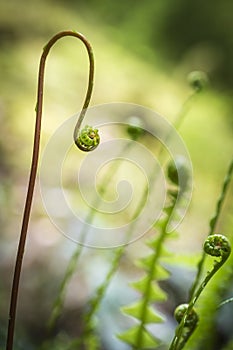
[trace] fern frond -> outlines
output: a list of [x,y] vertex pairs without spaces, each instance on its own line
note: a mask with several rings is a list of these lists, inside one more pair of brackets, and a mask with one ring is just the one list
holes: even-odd
[[135,282],[131,282],[129,285],[141,293],[141,298],[130,305],[125,306],[120,310],[125,314],[136,319],[138,323],[135,327],[135,325],[126,332],[116,335],[119,339],[131,345],[136,349],[156,348],[162,341],[153,336],[146,328],[148,324],[164,322],[164,318],[158,313],[152,304],[156,302],[162,302],[167,300],[167,295],[161,288],[158,283],[159,281],[167,279],[170,274],[161,264],[161,257],[167,257],[171,254],[167,250],[164,245],[165,240],[170,236],[167,232],[166,228],[175,204],[175,197],[170,205],[166,209],[165,218],[158,224],[159,236],[147,240],[146,245],[150,248],[151,252],[148,256],[138,259],[136,265],[145,271],[145,275]]
[[161,316],[156,313],[154,309],[150,306],[147,306],[145,307],[143,300],[139,300],[128,306],[125,306],[121,308],[121,311],[127,315],[128,315],[140,320],[140,318],[142,314],[143,311],[144,315],[144,320],[145,324],[156,323],[160,323],[164,321],[164,320]]
[[[159,286],[154,280],[151,284],[150,282],[150,288],[148,291],[150,301],[153,302],[160,301],[158,302],[166,301],[167,297],[166,298],[166,294]],[[144,275],[146,276],[144,277],[138,281],[134,282],[131,282],[130,285],[131,286],[142,294],[143,294],[146,288],[146,286],[148,283],[149,276],[148,275]]]
[[[154,348],[160,345],[160,341],[151,335],[146,329],[147,328],[142,328],[138,325],[131,328],[125,332],[118,335],[118,338],[124,342],[132,346],[136,349],[149,349]],[[141,348],[138,348],[137,335],[138,337],[139,331],[141,335]]]

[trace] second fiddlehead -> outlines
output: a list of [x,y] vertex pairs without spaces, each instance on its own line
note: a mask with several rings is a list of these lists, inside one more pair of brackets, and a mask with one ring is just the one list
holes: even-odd
[[[179,347],[182,348],[183,346],[187,341],[197,326],[198,324],[199,318],[197,313],[195,309],[193,308],[189,314],[187,315],[186,320],[184,324],[183,332],[181,342],[179,343]],[[184,316],[187,311],[189,305],[187,304],[182,304],[178,305],[174,312],[174,316],[179,325],[180,324]]]
[[[212,270],[208,271],[206,276],[202,282],[191,300],[188,305],[188,306],[178,327],[174,338],[169,349],[172,350],[179,350],[183,348],[184,343],[184,331],[187,321],[191,314],[194,306],[203,291],[208,283],[215,274],[222,266],[228,258],[231,252],[231,248],[228,238],[221,234],[214,234],[209,236],[204,243],[203,249],[205,254],[207,254],[213,257],[219,258],[218,260],[214,260],[214,264]],[[192,334],[190,332],[189,336]]]
[[[209,234],[207,235],[211,235],[214,233],[219,217],[220,216],[223,204],[228,191],[229,186],[232,178],[233,172],[233,159],[232,159],[229,165],[225,178],[223,182],[221,193],[217,202],[216,209],[214,214],[209,223]],[[190,291],[190,299],[192,298],[199,283],[204,265],[206,256],[204,250],[201,258],[198,264],[198,270],[196,276],[196,277]]]

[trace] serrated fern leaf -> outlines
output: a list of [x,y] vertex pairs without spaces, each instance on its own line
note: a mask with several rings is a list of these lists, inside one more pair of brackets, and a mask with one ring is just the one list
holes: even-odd
[[[146,245],[154,251],[156,251],[158,244],[158,238],[153,237],[153,238],[148,239],[146,243]],[[165,248],[167,247],[162,246],[160,252],[161,256],[165,257],[169,257],[173,255],[168,249]]]
[[[156,279],[158,281],[166,280],[169,276],[169,272],[163,267],[160,265],[156,265],[154,264],[158,261],[154,261],[155,259],[155,255],[157,256],[157,252],[156,254],[153,254],[149,255],[149,256],[144,258],[140,258],[136,263],[136,267],[137,266],[141,268],[151,275],[152,279]],[[152,267],[151,269],[152,265],[154,265],[153,268]]]
[[139,300],[132,304],[121,308],[121,311],[126,314],[140,320],[140,318],[143,311],[144,313],[145,324],[154,323],[160,323],[164,321],[164,319],[159,315],[156,312],[151,306],[148,306],[144,307],[144,305],[143,300]]
[[[149,298],[151,302],[160,301],[164,301],[167,299],[166,294],[159,286],[156,282],[152,281],[154,282],[150,283],[150,288],[148,292],[150,296],[149,297]],[[142,294],[144,293],[148,280],[149,277],[147,275],[138,281],[130,283],[130,287],[131,286]]]
[[140,300],[122,308],[122,312],[127,315],[136,319],[139,323],[131,328],[126,332],[118,336],[118,338],[127,343],[133,345],[134,348],[140,350],[152,347],[155,348],[160,344],[159,340],[153,337],[146,328],[147,324],[164,322],[164,320],[155,310],[151,303],[165,301],[167,298],[166,294],[157,283],[162,280],[166,280],[169,276],[169,272],[161,265],[161,258],[167,257],[170,255],[164,245],[165,241],[170,235],[171,239],[173,235],[167,234],[166,228],[175,204],[175,198],[173,198],[172,205],[169,205],[169,210],[167,210],[163,219],[158,228],[160,234],[156,237],[153,237],[146,242],[147,246],[153,251],[147,256],[139,259],[136,263],[136,265],[144,270],[146,274],[138,281],[131,283],[132,287],[141,293],[141,297]]
[[[136,349],[138,349],[137,344],[137,336],[139,332],[140,328],[140,326],[138,325],[136,325],[125,332],[117,335],[118,338],[128,344],[132,346]],[[151,335],[145,328],[143,328],[141,336],[141,348],[146,349],[154,348],[158,346],[160,343],[160,341],[156,338]]]

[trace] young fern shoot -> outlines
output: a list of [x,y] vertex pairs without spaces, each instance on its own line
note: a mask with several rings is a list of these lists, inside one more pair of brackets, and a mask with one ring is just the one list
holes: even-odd
[[[208,235],[212,235],[214,233],[218,220],[220,216],[224,201],[228,191],[233,174],[233,157],[230,163],[224,180],[219,198],[217,202],[216,209],[214,214],[209,223],[209,231]],[[201,258],[198,264],[198,270],[196,276],[196,277],[190,291],[190,299],[192,298],[199,283],[204,265],[206,256],[204,250]]]
[[[196,328],[198,324],[199,318],[197,313],[194,307],[188,315],[184,324],[183,332],[182,334],[182,338],[179,344],[180,349],[182,348],[192,334]],[[174,314],[174,316],[176,320],[178,323],[179,324],[181,323],[184,316],[187,311],[189,305],[187,304],[181,304],[175,309]]]
[[[6,350],[12,350],[13,348],[15,323],[17,306],[19,285],[21,274],[22,266],[27,235],[32,203],[37,172],[40,144],[40,139],[42,112],[43,101],[44,81],[45,63],[50,50],[57,41],[62,38],[68,36],[74,37],[82,41],[85,46],[86,47],[89,59],[89,75],[88,86],[83,106],[75,127],[74,134],[74,141],[80,148],[80,138],[79,136],[81,124],[83,120],[91,98],[94,78],[94,59],[92,47],[85,37],[80,33],[73,31],[62,31],[53,36],[45,46],[41,56],[39,68],[38,81],[36,111],[36,117],[34,137],[33,155],[32,158],[30,174],[26,199],[23,216],[22,225],[16,259],[11,294],[8,329],[7,335]],[[94,139],[94,147],[89,148],[88,151],[96,148],[99,140],[96,129],[95,130],[95,138],[92,131],[88,136],[89,138]],[[83,140],[84,136],[81,131],[81,140]]]
[[169,349],[172,350],[181,350],[191,334],[192,334],[194,327],[189,332],[188,337],[184,331],[188,320],[190,316],[193,312],[193,308],[198,299],[208,283],[215,274],[222,266],[228,258],[231,252],[231,248],[228,238],[221,234],[212,234],[205,240],[203,249],[205,253],[213,257],[219,258],[219,260],[214,260],[214,264],[212,270],[208,271],[204,279],[195,293],[193,297],[190,301],[188,305],[181,321],[176,331],[175,336],[173,340]]
[[[189,333],[185,332],[185,323],[187,318],[191,313],[196,302],[209,281],[213,276],[225,262],[229,256],[231,251],[230,243],[226,237],[222,235],[214,233],[221,211],[232,177],[233,173],[233,158],[228,168],[227,173],[224,180],[220,196],[217,202],[216,210],[214,215],[210,221],[210,231],[208,236],[204,244],[204,247],[202,257],[198,265],[198,271],[190,292],[190,301],[187,308],[183,318],[176,330],[175,335],[170,346],[169,350],[181,350],[195,329],[192,329]],[[200,280],[207,254],[218,257],[220,257],[220,261],[215,260],[213,269],[209,272],[208,272],[206,277],[201,283]]]

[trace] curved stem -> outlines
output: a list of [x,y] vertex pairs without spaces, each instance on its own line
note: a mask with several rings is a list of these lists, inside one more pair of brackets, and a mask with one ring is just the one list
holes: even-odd
[[90,101],[93,87],[94,71],[94,61],[93,52],[90,44],[82,34],[72,31],[62,31],[53,36],[44,48],[41,56],[39,69],[36,111],[36,119],[34,137],[33,153],[32,158],[30,174],[26,199],[23,216],[21,232],[18,247],[11,293],[8,328],[6,350],[12,350],[13,346],[15,322],[17,305],[19,285],[25,246],[30,216],[36,176],[38,165],[41,125],[43,100],[44,80],[45,62],[51,47],[61,38],[67,36],[75,37],[83,42],[87,50],[89,58],[89,80],[85,100],[74,131],[74,140],[76,140],[78,132],[84,117],[85,113]]
[[181,349],[181,347],[179,347],[182,334],[187,318],[200,296],[206,286],[211,279],[220,268],[225,262],[227,258],[222,257],[220,261],[218,263],[216,262],[213,268],[207,275],[203,281],[200,285],[195,294],[190,301],[188,307],[184,316],[176,331],[175,337],[174,337],[172,342],[169,348],[169,350],[174,350]]
[[208,283],[218,270],[221,268],[228,258],[231,252],[231,247],[229,242],[227,238],[220,234],[213,234],[208,237],[205,242],[203,247],[203,251],[207,254],[213,257],[220,257],[220,260],[214,260],[214,265],[211,271],[208,271],[206,276],[202,283],[199,286],[195,293],[192,297],[185,312],[181,322],[177,328],[169,350],[181,350],[184,344],[186,344],[182,342],[182,337],[184,326],[185,328],[186,321],[195,304]]
[[[214,232],[217,225],[218,220],[220,216],[222,207],[226,196],[228,191],[229,186],[233,175],[233,157],[229,165],[225,178],[223,182],[221,193],[217,203],[214,215],[211,219],[209,225],[209,231],[208,236],[212,235]],[[206,255],[204,251],[203,252],[202,256],[198,264],[198,268],[196,276],[193,284],[191,287],[189,294],[191,300],[195,292],[200,281],[205,261]]]

